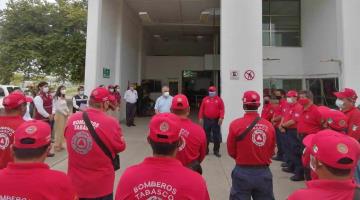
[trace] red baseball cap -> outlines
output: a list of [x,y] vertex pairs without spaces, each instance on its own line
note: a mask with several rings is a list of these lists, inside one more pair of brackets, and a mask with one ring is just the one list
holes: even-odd
[[342,112],[338,110],[330,109],[327,111],[325,111],[324,116],[326,122],[329,127],[337,131],[344,131],[348,126],[348,117]]
[[[307,136],[303,141],[304,145],[310,150],[310,154],[314,156],[316,159],[329,166],[338,169],[353,169],[357,164],[359,158],[360,152],[360,146],[358,142],[353,138],[335,131],[331,130],[322,130],[316,134],[312,134]],[[344,163],[340,160],[345,158],[349,158],[353,161],[349,163]]]
[[24,93],[20,91],[14,91],[4,98],[3,102],[3,106],[8,109],[14,109],[25,103],[30,102],[32,102],[32,99],[28,97],[26,97]]
[[358,97],[356,93],[353,89],[347,88],[345,88],[345,89],[339,92],[335,92],[334,95],[338,98],[349,98],[353,100],[354,101],[356,101]]
[[174,96],[172,100],[172,101],[171,109],[178,110],[183,110],[188,108],[189,107],[189,103],[188,100],[186,96],[182,94],[177,94],[179,95]]
[[108,90],[107,89],[102,87],[99,87],[95,89],[91,92],[91,97],[94,101],[99,103],[107,101],[109,101],[110,94]]
[[289,90],[291,91],[288,91],[286,96],[289,97],[298,97],[298,93],[294,90]]
[[175,115],[171,113],[163,113],[155,115],[152,119],[151,119],[149,127],[150,128],[148,137],[153,141],[155,142],[162,143],[168,143],[170,144],[175,142],[179,140],[180,138],[180,131],[181,129],[179,125],[180,123],[180,118]]
[[215,86],[210,86],[208,89],[209,92],[216,92],[216,90],[217,90]]
[[246,91],[244,94],[243,99],[242,99],[244,104],[253,104],[260,105],[260,95],[255,91]]
[[[22,123],[16,130],[14,136],[14,147],[22,149],[33,149],[37,148],[42,147],[51,143],[51,129],[48,123],[45,122],[40,120],[32,120]],[[26,141],[27,142],[22,141],[25,139],[29,139],[33,141],[32,142]]]

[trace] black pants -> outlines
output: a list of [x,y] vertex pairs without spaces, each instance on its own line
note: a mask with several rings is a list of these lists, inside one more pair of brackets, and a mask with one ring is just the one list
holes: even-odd
[[279,128],[276,128],[276,134],[277,150],[277,157],[281,159],[284,159],[283,142],[282,144],[284,132],[282,134]]
[[219,119],[212,119],[204,118],[204,129],[206,133],[207,139],[207,152],[209,148],[208,148],[210,141],[213,141],[214,145],[214,147],[213,151],[218,153],[220,149],[220,143],[222,142],[222,138],[221,133],[220,126],[218,123]]
[[136,103],[128,103],[127,101],[126,106],[126,119],[127,125],[131,125],[134,124],[134,120],[136,113]]
[[113,194],[112,193],[110,194],[102,197],[92,198],[79,198],[79,200],[113,200]]

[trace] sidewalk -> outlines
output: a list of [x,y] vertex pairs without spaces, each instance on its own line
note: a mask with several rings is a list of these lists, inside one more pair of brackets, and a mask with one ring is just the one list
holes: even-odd
[[[220,159],[211,154],[207,156],[203,164],[202,163],[205,178],[207,182],[210,195],[212,200],[228,200],[231,183],[231,172],[235,162],[226,154],[226,146],[223,144],[221,148],[222,157]],[[150,147],[147,143],[146,137],[147,135],[147,124],[150,118],[137,118],[137,126],[129,128],[123,125],[122,126],[127,146],[126,151],[120,154],[121,160],[121,169],[116,174],[115,188],[123,171],[129,166],[142,161],[147,156],[151,156],[151,151]],[[299,188],[304,187],[304,183],[294,183],[289,180],[290,174],[286,174],[280,171],[280,162],[274,162],[271,166],[274,178],[274,191],[276,200],[285,200],[290,193]],[[65,151],[57,154],[54,158],[48,158],[47,163],[54,169],[66,172],[67,168],[67,156]]]

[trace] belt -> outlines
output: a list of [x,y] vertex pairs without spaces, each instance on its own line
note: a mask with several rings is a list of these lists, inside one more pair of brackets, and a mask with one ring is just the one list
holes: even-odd
[[297,128],[288,128],[285,130],[290,130],[291,131],[296,130],[297,132]]
[[243,165],[237,164],[238,167],[245,168],[260,169],[270,168],[269,167],[269,165]]

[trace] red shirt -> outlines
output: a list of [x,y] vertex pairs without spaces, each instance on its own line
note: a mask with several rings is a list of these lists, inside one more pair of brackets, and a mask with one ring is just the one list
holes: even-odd
[[6,164],[13,161],[13,160],[10,147],[13,143],[15,130],[24,122],[23,118],[20,116],[12,116],[14,117],[6,116],[0,116],[0,169],[4,168],[8,165]]
[[271,163],[271,157],[273,156],[275,148],[275,131],[271,123],[266,120],[261,119],[242,141],[236,141],[236,137],[244,131],[254,120],[259,115],[255,112],[249,112],[245,113],[244,117],[235,120],[230,124],[229,133],[227,141],[227,145],[228,153],[231,157],[235,159],[237,164],[242,165],[267,165]]
[[179,149],[176,156],[178,160],[180,160],[184,166],[188,165],[189,164],[193,161],[197,160],[201,163],[205,157],[206,153],[206,148],[207,144],[206,135],[203,128],[198,125],[194,123],[189,119],[181,119],[181,137],[183,141],[183,144]]
[[[88,130],[82,117],[82,112],[79,112],[72,115],[68,121],[65,130],[65,136],[67,143],[67,148],[69,156],[68,161],[68,174],[80,198],[93,198],[105,196],[113,192],[114,180],[115,174],[111,160],[103,152],[93,139]],[[89,108],[87,110],[90,120],[91,120],[96,132],[100,138],[114,155],[125,150],[125,143],[120,126],[116,119],[108,116],[103,112],[97,109]]]
[[[48,114],[52,114],[53,98],[50,94],[45,94],[47,93],[40,92],[38,95],[42,98],[43,102],[43,106],[45,110]],[[35,114],[34,119],[39,120],[46,119],[36,110],[36,106],[35,109]]]
[[75,190],[71,184],[69,179],[64,173],[49,169],[49,166],[43,163],[9,163],[8,167],[3,170],[0,170],[0,199],[13,200],[74,200],[78,199]]
[[224,105],[223,100],[218,96],[212,97],[206,96],[202,101],[199,112],[199,119],[207,118],[211,119],[224,118]]
[[298,129],[298,133],[301,134],[305,135],[314,134],[321,130],[322,130],[323,117],[319,111],[317,106],[313,104],[305,110],[305,108],[303,111],[298,120],[298,124],[297,129]]
[[[286,100],[285,99],[281,99],[279,102],[279,103],[280,104],[274,105],[273,109],[274,111],[273,118],[278,117],[278,116],[283,117],[286,111],[288,104]],[[275,125],[273,126],[278,127],[280,125],[281,119],[281,118],[273,124]]]
[[267,121],[271,121],[271,120],[274,114],[274,106],[272,104],[268,103],[269,104],[264,104],[262,111],[261,117],[264,119],[269,120]]
[[318,200],[352,200],[354,196],[356,185],[353,181],[354,180],[346,180],[342,181],[334,180],[314,180],[306,183],[307,187],[308,188],[304,189],[298,190],[288,197],[288,200],[307,200],[311,199]]
[[356,139],[358,141],[360,141],[360,111],[358,108],[354,107],[351,110],[344,112],[345,114],[348,118],[348,129],[347,134],[352,137]]
[[142,163],[133,166],[126,169],[120,180],[116,194],[116,200],[139,200],[158,199],[199,200],[210,200],[205,181],[199,174],[183,166],[177,159],[171,158],[150,157],[145,159]]
[[294,120],[295,122],[296,123],[291,126],[287,128],[297,128],[297,124],[303,109],[303,108],[299,103],[296,103],[292,104],[288,104],[288,106],[287,107],[283,109],[284,113],[284,118],[283,123],[287,122],[291,120]]

